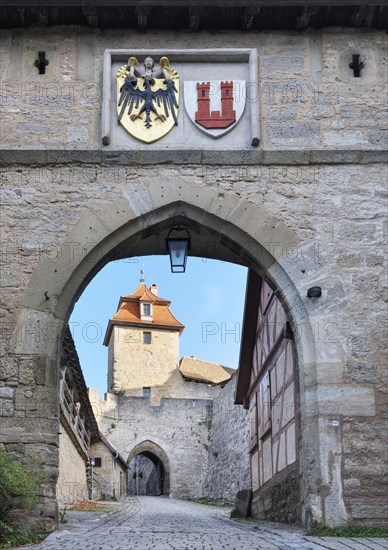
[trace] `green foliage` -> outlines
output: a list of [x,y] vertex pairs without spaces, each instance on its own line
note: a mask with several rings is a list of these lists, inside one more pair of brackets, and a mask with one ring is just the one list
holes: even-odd
[[116,396],[120,396],[120,397],[125,395],[125,390],[123,389],[119,389],[121,390],[117,390],[114,392]]
[[213,456],[216,458],[218,457],[218,451],[212,451]]
[[209,505],[210,503],[208,499],[209,498],[201,498],[203,499],[199,499],[194,502],[197,502],[198,504]]
[[37,491],[39,484],[43,482],[43,477],[39,470],[38,462],[34,458],[27,455],[21,455],[18,461],[14,460],[4,451],[0,451],[0,519],[4,520],[9,512],[13,501],[17,500],[18,507],[23,508],[33,508],[36,504],[38,500],[38,495]]
[[9,525],[8,518],[10,510],[14,505],[18,508],[31,509],[37,504],[39,498],[38,493],[38,487],[43,481],[43,476],[39,469],[38,461],[29,455],[23,454],[18,457],[18,460],[14,459],[4,451],[0,450],[0,546],[5,547],[17,544],[26,544],[37,540],[38,535],[34,532],[27,532],[21,529]]
[[388,537],[388,528],[368,527],[363,525],[350,524],[333,528],[320,525],[314,525],[308,534],[312,536],[327,537],[366,538],[383,538]]
[[16,527],[12,527],[7,524],[0,519],[0,548],[8,548],[21,545],[25,545],[35,543],[40,541],[44,539],[45,535],[40,534],[35,531],[25,531],[21,529]]
[[67,508],[66,506],[61,510],[59,510],[59,519],[60,523],[66,523],[68,522],[67,515]]
[[111,423],[111,428],[114,429],[116,428],[117,424],[114,422]]

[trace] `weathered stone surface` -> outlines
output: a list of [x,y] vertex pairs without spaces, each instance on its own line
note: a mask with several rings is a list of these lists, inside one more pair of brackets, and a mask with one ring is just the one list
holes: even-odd
[[232,518],[245,518],[250,515],[250,511],[252,499],[252,493],[250,489],[239,490],[236,496],[235,508],[232,510],[231,515]]
[[[307,481],[303,487],[303,502],[309,501],[316,517],[323,518],[322,500],[316,488],[330,470],[327,449],[336,448],[335,464],[341,465],[338,479],[358,479],[364,491],[378,492],[383,482],[384,452],[371,439],[382,441],[386,419],[381,392],[386,360],[382,328],[385,320],[383,242],[386,231],[385,217],[386,159],[384,140],[386,125],[386,78],[383,60],[386,37],[383,32],[335,29],[304,33],[221,33],[147,33],[144,48],[243,47],[258,48],[258,61],[261,143],[257,149],[225,150],[178,150],[101,146],[100,130],[102,53],[106,48],[124,48],[133,42],[133,33],[127,29],[82,31],[77,28],[67,28],[65,38],[54,29],[32,28],[16,33],[8,29],[2,33],[2,123],[0,129],[3,195],[1,252],[4,269],[0,379],[5,382],[21,382],[16,401],[6,396],[1,402],[1,442],[56,441],[58,432],[56,371],[61,329],[75,300],[106,253],[115,253],[119,244],[136,233],[127,229],[133,223],[138,230],[149,227],[157,210],[179,200],[201,209],[200,223],[207,218],[210,204],[216,217],[212,243],[217,243],[222,234],[245,248],[240,258],[270,277],[300,335],[297,347],[300,381],[300,412],[305,428],[300,435]],[[344,484],[343,495],[348,520],[361,507],[366,495],[353,484]],[[50,63],[44,82],[33,64],[38,47],[50,38]],[[354,79],[349,64],[354,44],[368,56],[362,78]],[[36,392],[30,370],[18,372],[17,353],[24,358],[37,355],[33,370],[38,388],[46,388],[46,393]],[[320,438],[319,415],[340,420],[341,430],[326,430]],[[378,501],[362,511],[364,523],[381,512]],[[320,283],[323,297],[313,302],[306,298],[307,289]],[[311,442],[319,440],[320,452],[310,456]],[[162,198],[160,190],[163,181],[169,181],[168,192]],[[54,507],[54,501],[47,500],[42,518]],[[163,223],[174,214],[170,211],[156,220]],[[360,434],[370,434],[370,450]],[[340,503],[338,491],[329,498]],[[156,244],[153,252],[165,252]],[[241,233],[253,240],[244,242]],[[117,220],[112,207],[117,204]]]
[[297,469],[293,469],[282,481],[261,491],[260,495],[253,494],[252,501],[252,515],[257,518],[274,521],[299,524],[301,515],[300,500],[299,473]]
[[14,389],[9,387],[0,387],[0,398],[5,399],[12,399],[14,395]]
[[234,504],[237,493],[241,490],[250,489],[249,435],[249,424],[248,413],[242,406],[234,405],[234,395],[237,377],[234,377],[220,392],[213,402],[213,415],[211,421],[211,428],[208,446],[207,471],[203,491],[204,495],[211,500],[222,503]]
[[366,382],[373,383],[377,381],[377,370],[375,365],[369,365],[349,364],[346,370],[348,375],[354,380],[360,382]]
[[[101,413],[99,428],[126,460],[137,446],[148,441],[159,447],[166,454],[169,464],[163,466],[171,472],[170,487],[170,493],[172,497],[189,498],[200,498],[204,496],[203,485],[206,472],[208,449],[210,438],[212,411],[212,400],[208,399],[188,398],[184,399],[172,398],[162,398],[159,405],[152,405],[148,398],[138,397],[117,397],[115,407],[112,401],[98,401]],[[92,399],[95,406],[97,400]]]
[[277,142],[281,143],[288,142],[300,142],[312,140],[317,138],[319,134],[319,128],[318,124],[310,123],[298,123],[293,122],[289,123],[270,123],[268,129],[268,135],[272,143]]

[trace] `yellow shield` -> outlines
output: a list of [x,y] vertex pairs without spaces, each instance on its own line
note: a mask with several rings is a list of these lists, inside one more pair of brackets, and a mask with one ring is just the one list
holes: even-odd
[[127,65],[122,66],[117,73],[117,102],[118,122],[135,138],[146,143],[152,143],[164,137],[177,123],[179,100],[179,74],[169,66],[168,58],[160,59],[160,70],[140,71],[138,61],[134,58],[130,58]]

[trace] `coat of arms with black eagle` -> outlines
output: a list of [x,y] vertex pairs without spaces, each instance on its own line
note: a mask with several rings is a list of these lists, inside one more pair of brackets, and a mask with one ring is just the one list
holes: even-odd
[[153,58],[147,56],[144,62],[144,70],[140,69],[138,60],[134,57],[129,57],[127,65],[122,66],[117,73],[117,99],[118,121],[133,137],[147,143],[151,143],[165,136],[174,126],[178,125],[179,91],[179,74],[171,67],[167,57],[161,57],[159,64],[159,69],[155,70]]

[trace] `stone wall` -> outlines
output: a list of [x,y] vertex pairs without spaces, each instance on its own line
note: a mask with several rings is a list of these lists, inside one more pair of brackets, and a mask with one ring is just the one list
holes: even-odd
[[[100,113],[102,97],[102,67],[103,51],[107,48],[215,48],[257,48],[259,53],[259,90],[261,109],[261,141],[265,148],[310,148],[311,144],[316,148],[382,148],[387,141],[384,96],[386,57],[384,50],[386,40],[383,32],[348,30],[329,30],[300,33],[285,32],[257,33],[192,33],[148,32],[146,39],[129,30],[119,29],[101,31],[72,27],[58,29],[52,28],[2,31],[2,45],[3,115],[0,138],[4,148],[44,148],[49,149],[100,146]],[[361,78],[355,78],[348,65],[356,48],[366,59]],[[45,75],[39,75],[34,63],[38,51],[45,51],[49,61]]]
[[64,424],[60,423],[59,452],[59,475],[56,490],[57,500],[60,505],[84,500],[89,498],[89,490],[87,478],[87,457],[77,449],[69,435]]
[[[207,450],[210,439],[210,427],[209,422],[212,415],[212,401],[202,399],[184,399],[162,398],[159,405],[152,405],[148,398],[136,397],[122,397],[116,396],[116,407],[100,417],[99,424],[100,429],[119,452],[126,459],[138,445],[147,441],[155,444],[166,453],[169,464],[164,464],[164,469],[170,470],[170,493],[171,497],[188,498],[201,498],[207,463]],[[100,402],[102,411],[104,407],[104,401]]]
[[[384,196],[387,176],[384,148],[386,132],[386,35],[382,32],[332,29],[311,32],[209,33],[150,32],[140,37],[142,48],[249,47],[258,49],[261,140],[259,148],[226,151],[196,150],[173,154],[153,149],[116,151],[100,145],[102,55],[105,48],[139,47],[139,35],[128,30],[54,28],[2,31],[2,123],[1,127],[2,191],[2,328],[0,375],[1,441],[7,446],[21,444],[40,458],[47,477],[47,487],[37,510],[36,525],[52,529],[56,518],[55,487],[58,474],[58,361],[63,331],[76,298],[97,270],[109,260],[138,254],[165,253],[163,238],[147,238],[140,230],[154,235],[154,227],[178,216],[194,222],[201,232],[192,232],[192,254],[203,255],[205,242],[208,256],[240,262],[259,271],[275,288],[292,321],[297,340],[301,429],[300,449],[303,514],[332,525],[352,520],[384,523],[386,497],[382,494],[385,456],[383,450],[386,392],[386,360],[383,328],[387,311],[384,296],[386,268],[383,245],[386,229]],[[362,78],[355,78],[347,65],[355,49],[366,53]],[[39,50],[45,50],[50,62],[46,75],[39,75],[33,63]],[[308,287],[322,287],[322,298],[310,300],[306,296]],[[221,248],[225,238],[234,246]]]
[[151,387],[151,400],[152,404],[158,404],[161,397],[184,398],[212,398],[217,394],[218,388],[185,380],[180,373],[178,365],[179,357],[179,332],[152,329],[152,344],[143,344],[142,334],[144,330],[128,326],[114,326],[109,344],[108,363],[108,391],[112,393],[125,391],[126,396],[143,397],[143,387]]
[[300,524],[301,520],[300,485],[298,467],[292,469],[284,472],[282,478],[274,483],[269,482],[261,492],[252,500],[252,516],[258,518],[265,520],[282,522],[294,524]]
[[242,406],[234,405],[234,394],[237,378],[233,377],[231,381],[223,388],[213,403],[213,412],[208,454],[207,472],[203,491],[205,496],[211,500],[221,503],[234,504],[236,495],[238,491],[251,488],[249,453],[249,423],[248,412]]
[[152,397],[157,399],[160,389],[152,386],[163,386],[163,392],[169,393],[170,388],[169,379],[178,366],[179,352],[179,333],[175,331],[151,330],[152,339],[150,344],[143,344],[143,332],[149,332],[149,330],[130,326],[114,326],[109,344],[109,356],[112,360],[108,365],[108,379],[112,379],[112,386],[108,387],[108,391],[124,389],[128,395],[141,397],[143,393],[143,387],[152,387]]

